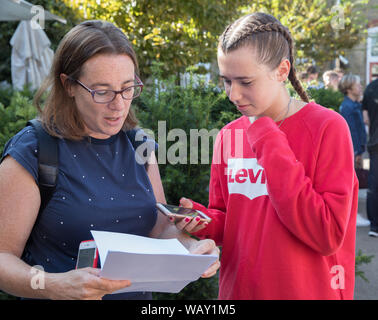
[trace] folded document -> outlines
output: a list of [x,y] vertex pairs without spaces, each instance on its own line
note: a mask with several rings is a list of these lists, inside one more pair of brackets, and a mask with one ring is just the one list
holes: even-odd
[[146,291],[151,292],[165,292],[176,293],[180,291],[189,283],[196,280],[215,262],[218,257],[217,255],[206,255],[190,254],[188,250],[176,239],[158,239],[150,238],[128,234],[100,231],[91,231],[93,237],[97,246],[102,267],[100,275],[102,277],[115,280],[131,280],[131,286],[113,293]]

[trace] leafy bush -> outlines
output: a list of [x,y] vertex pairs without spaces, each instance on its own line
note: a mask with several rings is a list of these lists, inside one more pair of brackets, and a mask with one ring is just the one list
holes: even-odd
[[363,264],[367,264],[371,262],[371,261],[374,257],[374,255],[369,255],[363,254],[361,249],[359,249],[356,256],[355,273],[356,277],[361,277],[364,281],[369,282],[367,278],[366,279],[365,274],[360,268],[360,266]]
[[344,96],[341,92],[322,88],[324,89],[309,89],[308,92],[310,99],[314,100],[316,103],[323,106],[334,110],[339,113],[339,108],[344,98]]
[[0,103],[4,105],[5,107],[10,105],[12,97],[18,92],[21,96],[28,98],[30,100],[32,100],[34,95],[35,91],[31,90],[29,85],[25,85],[23,89],[23,90],[20,91],[14,90],[12,86],[4,85],[5,86],[0,86]]
[[4,105],[4,106],[8,106],[10,104],[12,95],[13,95],[13,91],[12,87],[8,87],[4,86],[6,87],[0,87],[0,103]]
[[28,92],[24,92],[14,91],[10,99],[10,104],[6,107],[0,102],[0,154],[2,154],[5,143],[26,125],[27,121],[33,118],[37,115],[37,110],[32,104],[30,97],[28,97]]

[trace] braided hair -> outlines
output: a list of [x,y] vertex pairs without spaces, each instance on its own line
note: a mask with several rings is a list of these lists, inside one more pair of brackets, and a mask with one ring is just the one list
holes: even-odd
[[218,47],[225,53],[235,50],[245,45],[249,45],[257,51],[255,51],[260,62],[269,66],[273,69],[277,68],[281,62],[283,58],[287,58],[290,62],[291,66],[290,72],[288,77],[293,87],[304,102],[309,102],[309,99],[299,80],[298,80],[294,66],[294,43],[289,30],[285,27],[275,18],[268,14],[257,12],[243,17],[230,24],[221,35]]

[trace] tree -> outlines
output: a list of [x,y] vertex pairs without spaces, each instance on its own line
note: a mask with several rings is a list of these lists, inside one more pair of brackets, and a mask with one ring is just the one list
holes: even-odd
[[[68,25],[63,25],[57,22],[46,22],[45,30],[55,49],[64,34],[73,26],[85,19],[100,19],[112,22],[125,32],[133,44],[139,59],[142,78],[147,79],[151,74],[151,66],[154,61],[163,63],[164,75],[181,73],[189,66],[202,62],[213,62],[216,57],[216,48],[219,36],[227,25],[237,17],[250,12],[261,11],[272,14],[290,29],[295,40],[297,57],[313,59],[321,66],[361,41],[364,36],[365,28],[361,28],[366,22],[363,12],[368,0],[341,0],[338,8],[331,4],[337,0],[293,0],[289,1],[269,0],[236,0],[232,1],[222,0],[161,0],[157,1],[145,0],[116,0],[112,1],[98,0],[28,0],[34,4],[42,5],[45,9],[65,18]],[[0,53],[0,81],[6,79],[10,82],[10,48],[9,41],[18,23],[1,23],[0,45],[3,49]]]
[[238,13],[237,8],[249,1],[243,0],[228,1],[224,0],[190,0],[182,1],[168,0],[152,1],[148,0],[128,1],[115,0],[110,2],[94,0],[63,0],[66,4],[76,10],[86,19],[101,19],[112,22],[119,27],[126,33],[133,44],[139,58],[141,73],[146,76],[150,75],[151,66],[153,61],[164,63],[164,74],[177,74],[184,71],[188,66],[203,62],[215,60],[217,40],[224,28]]
[[294,0],[290,1],[268,0],[256,0],[241,9],[242,14],[258,11],[262,11],[271,14],[281,21],[282,24],[289,28],[295,41],[296,47],[296,56],[299,58],[307,58],[314,59],[319,66],[327,62],[332,61],[346,50],[351,48],[362,40],[365,33],[363,26],[367,24],[366,18],[362,11],[367,4],[369,0],[355,1],[342,0],[336,7],[336,1],[314,0]]

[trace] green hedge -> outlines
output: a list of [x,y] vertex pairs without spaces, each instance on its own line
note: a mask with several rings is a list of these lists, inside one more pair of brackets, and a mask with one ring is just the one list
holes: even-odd
[[341,92],[332,90],[333,89],[326,89],[322,88],[324,89],[309,89],[308,92],[310,99],[314,100],[317,103],[323,106],[334,110],[339,113],[339,108],[344,98],[344,96]]
[[[1,100],[0,101],[0,154],[2,154],[5,143],[13,136],[25,126],[28,120],[33,118],[37,115],[37,111],[32,104],[32,97],[33,93],[27,89],[23,91],[14,91],[11,89],[6,90],[2,90],[0,96]],[[9,102],[9,104],[5,105],[2,103]]]

